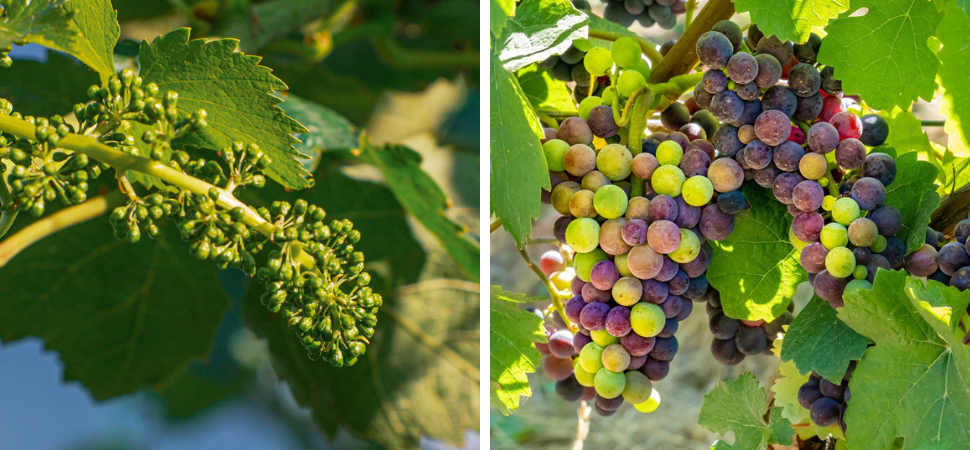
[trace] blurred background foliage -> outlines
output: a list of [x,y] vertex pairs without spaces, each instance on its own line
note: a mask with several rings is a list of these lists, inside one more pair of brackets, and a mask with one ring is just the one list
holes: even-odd
[[[205,357],[192,359],[174,373],[153,374],[164,382],[96,403],[85,385],[61,380],[70,361],[44,348],[51,337],[4,337],[0,349],[0,448],[68,449],[252,448],[265,449],[341,448],[478,448],[479,280],[464,275],[441,242],[399,203],[376,167],[362,162],[357,149],[361,133],[374,145],[397,144],[409,147],[424,157],[419,167],[435,181],[448,199],[447,218],[466,228],[468,240],[479,241],[479,159],[478,0],[113,0],[123,35],[115,50],[116,68],[136,66],[139,43],[183,26],[192,27],[192,38],[237,38],[240,51],[258,56],[289,88],[280,107],[308,128],[297,148],[311,157],[304,165],[316,176],[314,188],[288,193],[274,186],[242,196],[254,206],[276,198],[306,198],[324,207],[334,217],[350,217],[366,237],[361,241],[378,289],[387,298],[368,357],[352,368],[337,369],[289,349],[298,342],[279,317],[268,315],[258,300],[260,286],[250,293],[248,277],[236,271],[201,271],[193,277],[221,288],[226,297],[211,300],[223,311],[213,326],[213,338]],[[19,112],[35,115],[67,114],[75,102],[85,101],[85,87],[97,81],[97,75],[63,55],[31,46],[13,49],[14,66],[0,71],[0,97],[11,99]],[[20,259],[39,257],[75,259],[79,256],[56,235],[26,250]],[[108,226],[106,216],[60,234],[79,233]],[[0,273],[0,279],[10,280],[16,257]],[[11,234],[32,222],[23,214]],[[158,243],[142,243],[129,247],[133,253]],[[112,239],[109,231],[90,239]],[[191,262],[187,251],[175,256]]]

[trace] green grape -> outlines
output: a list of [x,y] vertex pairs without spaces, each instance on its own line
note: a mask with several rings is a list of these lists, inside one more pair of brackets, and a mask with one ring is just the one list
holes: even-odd
[[633,69],[642,59],[642,52],[640,47],[635,40],[629,37],[622,37],[613,42],[611,53],[612,58],[621,69]]
[[[843,295],[855,292],[859,290],[872,290],[872,284],[864,279],[853,279],[847,283],[844,289]],[[865,268],[863,265],[859,267]]]
[[612,336],[605,328],[600,330],[590,331],[590,336],[593,342],[601,347],[605,348],[611,345],[616,344],[620,342],[618,337]]
[[[621,277],[635,277],[632,273],[629,268],[628,263],[629,252],[623,254],[615,256],[614,262],[618,272],[620,273]],[[642,290],[642,284],[641,287]]]
[[601,187],[611,184],[610,180],[604,176],[601,172],[594,170],[585,174],[581,181],[581,186],[583,189],[595,192]]
[[693,231],[681,228],[680,232],[681,238],[679,247],[669,254],[670,259],[681,264],[685,264],[695,260],[700,251],[700,243],[699,239]]
[[602,148],[596,156],[596,166],[599,171],[610,180],[615,181],[619,181],[628,177],[631,173],[633,156],[625,146],[618,144],[611,144]]
[[612,372],[604,367],[597,372],[594,378],[594,386],[596,393],[605,398],[612,399],[621,395],[625,386],[626,378],[622,372]]
[[567,227],[566,234],[566,242],[572,249],[578,253],[586,253],[591,252],[598,247],[600,226],[594,219],[586,218],[577,218],[571,222]]
[[632,68],[641,74],[645,79],[649,79],[651,73],[651,69],[649,65],[646,61],[642,59]]
[[585,387],[593,387],[594,383],[595,373],[590,373],[583,369],[578,358],[574,362],[574,374],[576,379],[579,384]]
[[695,175],[686,181],[683,186],[682,191],[684,201],[689,205],[698,207],[705,206],[712,199],[714,191],[713,185],[707,177],[699,175]]
[[684,173],[678,166],[662,166],[655,170],[650,180],[652,187],[656,193],[676,197],[681,195],[683,186],[686,180]]
[[622,372],[629,367],[630,359],[630,354],[622,346],[617,343],[605,347],[602,356],[602,361],[605,369],[614,372]]
[[838,278],[845,278],[851,276],[856,267],[856,263],[854,255],[847,247],[837,247],[830,250],[825,259],[825,267],[832,276]]
[[616,88],[621,97],[628,98],[636,91],[645,85],[646,85],[646,78],[638,71],[628,69],[621,72],[617,80]]
[[584,61],[584,66],[590,74],[597,77],[603,75],[613,67],[613,61],[610,50],[600,47],[594,47],[585,54]]
[[625,306],[633,306],[639,301],[642,295],[642,282],[631,275],[620,278],[614,285],[611,291],[613,299],[619,304]]
[[627,208],[628,202],[626,192],[618,186],[614,185],[608,185],[600,188],[594,195],[593,202],[596,212],[606,219],[615,219],[623,216]]
[[862,265],[857,265],[853,273],[853,278],[860,280],[865,280],[868,275],[868,270],[866,266]]
[[603,90],[602,96],[603,104],[609,106],[613,107],[613,101],[616,97],[615,89],[611,86]]
[[594,107],[599,106],[604,104],[603,99],[597,96],[589,96],[581,101],[578,108],[579,115],[582,119],[587,120],[590,112]]
[[868,248],[874,253],[880,253],[884,251],[887,247],[888,243],[885,237],[881,235],[877,236],[875,242]]
[[581,185],[578,183],[570,181],[566,181],[558,184],[553,190],[551,194],[551,202],[555,210],[563,215],[570,215],[570,201],[575,193],[581,190]]
[[659,392],[654,389],[651,393],[649,399],[642,403],[634,404],[634,408],[638,411],[644,413],[651,413],[655,411],[660,405],[661,399]]
[[672,140],[668,140],[660,143],[656,150],[656,158],[659,165],[679,165],[683,156],[683,150],[679,143]]
[[543,144],[543,151],[547,164],[548,170],[561,172],[565,170],[564,161],[564,156],[570,145],[564,141],[557,139],[550,139]]
[[648,401],[653,390],[652,382],[644,373],[637,371],[629,371],[624,374],[626,378],[625,388],[622,393],[624,400],[632,404],[638,404]]
[[792,228],[789,226],[789,240],[792,245],[796,250],[800,251],[810,244],[809,243],[802,241],[795,236]]
[[860,217],[860,209],[858,203],[853,199],[848,197],[844,197],[837,200],[836,201],[832,211],[832,216],[835,221],[845,226],[849,226],[853,221]]
[[828,195],[826,195],[823,199],[822,206],[823,210],[828,211],[832,211],[834,207],[836,200],[836,198],[832,196]]
[[812,152],[807,152],[799,162],[799,171],[807,180],[817,180],[824,177],[828,169],[828,163],[825,156],[821,154]]
[[605,348],[595,343],[589,343],[581,349],[578,359],[582,368],[587,372],[594,374],[603,368],[602,359],[603,349]]
[[843,247],[847,245],[848,241],[848,233],[846,227],[837,223],[829,223],[824,226],[820,234],[820,240],[824,247],[830,250],[839,247]]
[[600,248],[597,248],[592,251],[584,253],[578,253],[574,256],[573,265],[577,277],[584,282],[590,282],[590,276],[592,268],[597,262],[609,259],[608,254]]
[[581,218],[595,218],[597,215],[593,202],[594,202],[594,193],[591,191],[583,189],[574,193],[569,202],[569,211],[574,217]]
[[632,307],[630,319],[632,330],[639,335],[643,337],[652,337],[657,335],[664,327],[666,320],[664,312],[660,306],[651,303],[641,302]]

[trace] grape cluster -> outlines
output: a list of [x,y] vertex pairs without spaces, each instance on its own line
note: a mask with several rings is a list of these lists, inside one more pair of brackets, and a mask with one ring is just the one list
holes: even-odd
[[846,430],[846,425],[844,419],[845,412],[852,394],[847,386],[856,366],[857,361],[851,361],[845,375],[839,380],[832,381],[821,377],[815,372],[811,373],[809,378],[798,390],[797,397],[799,404],[810,412],[810,418],[812,422],[821,427],[826,427],[838,424],[844,434]]
[[628,28],[635,21],[640,25],[646,28],[656,25],[665,30],[672,30],[677,25],[677,15],[685,14],[687,0],[602,0],[607,5],[604,11],[603,18]]
[[[650,73],[650,67],[642,55],[640,46],[632,38],[622,37],[614,42],[611,49],[595,47],[585,52],[572,45],[560,55],[554,55],[539,63],[539,67],[548,70],[554,78],[567,82],[574,82],[573,95],[575,101],[580,104],[581,117],[586,118],[584,114],[597,105],[612,105],[613,98],[618,92],[621,98],[627,98],[635,91],[645,85]],[[615,63],[621,69],[616,77],[617,89],[608,89],[613,83],[611,70]]]
[[716,361],[727,366],[737,365],[744,360],[747,355],[766,354],[771,354],[775,342],[783,333],[783,326],[790,324],[793,318],[794,303],[790,303],[787,311],[780,316],[769,322],[764,320],[752,321],[744,321],[732,318],[726,315],[722,309],[719,292],[712,287],[704,298],[707,302],[707,311],[709,318],[709,326],[714,338],[711,345],[711,352]]
[[[31,123],[35,126],[34,140],[6,134],[0,135],[0,158],[7,159],[13,163],[8,178],[14,203],[11,207],[23,211],[29,211],[32,216],[39,217],[43,215],[48,204],[57,200],[66,205],[81,203],[87,199],[88,181],[97,178],[105,166],[89,159],[86,155],[57,149],[59,139],[74,131],[73,127],[65,123],[62,117],[55,115],[50,118],[23,116],[16,112],[11,111],[12,105],[4,99],[0,99],[0,112]],[[7,168],[0,164],[0,174]]]
[[813,33],[806,43],[797,45],[761,34],[755,25],[750,28],[746,40],[737,24],[723,20],[697,40],[697,53],[706,70],[700,83],[695,87],[693,101],[697,107],[707,109],[723,124],[712,137],[720,160],[732,157],[746,177],[771,190],[775,198],[786,205],[792,217],[791,241],[801,251],[800,264],[808,271],[816,294],[836,307],[842,306],[842,294],[850,283],[869,288],[878,268],[899,268],[903,266],[906,249],[902,240],[894,236],[901,228],[901,215],[892,205],[884,205],[887,187],[896,179],[895,159],[877,149],[888,137],[888,124],[878,115],[859,116],[843,109],[840,81],[833,78],[831,67],[818,67],[816,57],[823,40]]

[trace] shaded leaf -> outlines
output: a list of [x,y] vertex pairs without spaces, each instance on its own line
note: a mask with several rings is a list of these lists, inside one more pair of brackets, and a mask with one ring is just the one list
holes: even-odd
[[16,111],[28,115],[48,117],[55,114],[67,115],[71,112],[74,104],[89,101],[85,90],[87,86],[98,82],[98,76],[82,65],[69,58],[55,52],[47,52],[47,63],[23,60],[18,61],[10,67],[0,71],[0,96],[12,102]]
[[527,373],[534,373],[539,364],[541,355],[534,345],[535,342],[546,342],[546,337],[541,318],[531,312],[517,308],[516,303],[526,303],[541,300],[521,294],[503,291],[501,287],[493,285],[490,289],[490,392],[491,404],[506,416],[518,409],[521,397],[531,397],[531,391],[527,377]]
[[34,0],[29,2],[20,0],[4,0],[2,4],[5,14],[0,20],[0,48],[6,48],[14,44],[36,43],[48,47],[66,51],[74,45],[77,38],[76,31],[70,27],[71,16],[70,9],[67,5],[74,5],[63,0]]
[[866,350],[869,339],[859,334],[840,320],[829,303],[813,295],[812,299],[794,319],[786,332],[782,347],[781,357],[782,361],[792,361],[800,373],[808,373],[814,371],[824,378],[836,382],[842,379],[851,361],[861,359]]
[[518,6],[515,17],[509,19],[502,36],[498,41],[497,48],[501,65],[513,72],[536,62],[542,61],[555,54],[559,54],[568,49],[574,39],[586,38],[588,34],[588,16],[574,7],[569,0],[524,0]]
[[[784,313],[793,296],[798,285],[807,279],[807,275],[800,265],[798,252],[788,240],[791,218],[783,204],[775,200],[768,191],[752,184],[747,184],[742,190],[751,207],[735,216],[736,223],[734,232],[726,239],[720,242],[709,241],[713,248],[712,263],[707,274],[710,284],[720,292],[723,309],[728,316],[744,320],[772,320]],[[759,255],[755,259],[750,255]]]
[[576,115],[578,111],[570,89],[565,82],[553,78],[548,70],[540,70],[537,66],[533,65],[516,72],[517,80],[523,92],[536,112],[556,112]]
[[[286,114],[306,127],[308,131],[301,133],[296,136],[301,142],[294,146],[300,153],[311,157],[310,163],[315,163],[320,153],[330,150],[342,150],[355,149],[359,147],[360,130],[344,117],[329,108],[291,94],[280,104]],[[316,168],[311,166],[307,169],[313,171]]]

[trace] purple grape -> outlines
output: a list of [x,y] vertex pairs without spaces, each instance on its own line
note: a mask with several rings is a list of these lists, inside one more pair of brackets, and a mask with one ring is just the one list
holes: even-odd
[[786,141],[775,148],[773,154],[773,160],[775,165],[781,170],[787,172],[793,172],[798,170],[798,166],[801,159],[805,153],[804,149],[796,143],[791,141]]
[[800,174],[793,172],[786,172],[778,175],[775,179],[772,188],[773,194],[777,200],[785,204],[792,204],[792,194],[795,187],[805,179]]
[[573,344],[575,353],[579,353],[586,345],[592,342],[592,338],[586,334],[578,333],[573,337]]
[[631,219],[624,223],[621,234],[623,240],[627,245],[634,246],[641,245],[646,242],[647,230],[647,224],[643,220],[637,219]]
[[743,101],[743,107],[741,115],[732,123],[736,126],[751,125],[755,123],[760,114],[762,114],[762,102],[758,99],[751,101]]
[[828,270],[823,270],[817,273],[813,283],[813,287],[817,296],[827,301],[835,308],[844,306],[842,297],[844,289],[848,281],[846,278],[837,278],[829,274]]
[[688,123],[681,126],[678,130],[678,132],[684,134],[689,140],[688,144],[696,140],[707,140],[707,135],[706,131],[700,124],[694,123]]
[[754,82],[758,88],[768,88],[775,85],[780,79],[782,74],[782,65],[774,56],[766,54],[760,54],[755,57],[758,64],[758,73],[755,78]]
[[865,146],[859,139],[848,138],[841,141],[836,148],[836,159],[840,167],[847,170],[854,170],[862,167],[866,157],[866,150]]
[[712,340],[711,348],[711,352],[716,361],[723,365],[732,366],[739,364],[747,356],[739,351],[733,338],[727,339],[720,339],[716,338]]
[[794,235],[803,242],[814,242],[819,240],[820,233],[825,224],[824,218],[817,212],[801,212],[795,216],[792,222],[792,230]]
[[558,242],[566,245],[566,240],[565,235],[568,225],[575,219],[570,216],[560,216],[555,222],[553,228],[553,233]]
[[667,281],[671,296],[679,296],[688,290],[690,279],[684,271],[678,270],[672,278]]
[[643,337],[635,333],[628,333],[620,338],[620,345],[632,356],[646,356],[653,348],[655,344],[655,337]]
[[585,391],[585,387],[579,384],[575,377],[568,377],[555,383],[555,391],[558,396],[565,401],[570,402],[576,401],[580,399]]
[[740,321],[724,314],[722,310],[717,310],[709,316],[709,326],[711,331],[715,338],[720,339],[733,339],[735,336],[740,326]]
[[790,90],[784,86],[776,85],[767,89],[762,96],[762,106],[763,110],[778,110],[783,112],[786,116],[791,117],[797,109],[798,97]]
[[[631,354],[630,362],[627,368],[627,371],[631,371],[640,369],[645,363],[648,357],[647,355],[639,356],[632,356]],[[630,334],[635,334],[634,332]]]
[[772,162],[772,148],[759,140],[753,140],[744,148],[744,159],[748,167],[752,169],[761,169],[766,167]]
[[851,190],[851,196],[858,204],[861,209],[866,210],[873,210],[881,206],[885,199],[886,193],[885,188],[879,180],[869,177],[863,177],[855,182]]
[[693,308],[693,302],[689,301],[683,301],[680,313],[677,315],[676,320],[678,321],[682,321],[687,319],[691,313]]
[[887,121],[879,115],[871,114],[862,116],[863,129],[859,140],[866,145],[874,147],[881,145],[888,139],[889,129]]
[[605,291],[612,289],[613,285],[619,280],[620,275],[614,263],[609,260],[603,260],[596,263],[591,270],[590,279],[592,284],[598,289]]
[[827,427],[833,425],[838,419],[842,407],[834,400],[824,397],[812,404],[810,411],[811,420],[817,425],[823,427]]
[[587,120],[589,127],[594,135],[603,139],[608,139],[616,135],[619,130],[618,126],[614,120],[612,108],[605,105],[599,105],[590,110]]
[[710,204],[703,208],[699,225],[699,229],[702,235],[706,238],[715,241],[720,241],[726,239],[734,231],[735,223],[734,216],[725,213],[720,210],[716,204]]
[[658,195],[650,201],[650,205],[648,211],[649,217],[651,221],[667,220],[668,221],[676,221],[678,214],[678,209],[677,202],[671,197],[667,195]]
[[776,167],[772,161],[769,165],[759,170],[755,171],[755,180],[758,185],[764,188],[772,188],[773,186],[774,180],[782,171]]
[[693,228],[699,222],[701,215],[701,208],[699,207],[688,205],[681,195],[674,199],[676,200],[678,212],[676,219],[672,221],[679,227],[684,228]]
[[548,342],[549,350],[552,355],[561,358],[570,358],[575,352],[573,344],[574,338],[572,332],[566,329],[558,330],[549,337]]
[[769,35],[759,40],[756,45],[758,54],[769,54],[775,57],[778,61],[784,65],[791,61],[794,56],[793,49],[793,44],[789,41],[781,41],[776,35]]
[[581,296],[586,303],[592,303],[597,302],[602,303],[606,303],[610,301],[612,297],[610,291],[597,289],[592,283],[586,283],[582,290]]
[[668,256],[664,256],[662,265],[659,273],[653,277],[654,280],[662,282],[667,282],[672,279],[676,275],[679,270],[679,264],[672,260]]
[[867,270],[867,279],[870,283],[874,283],[874,278],[876,274],[879,269],[890,270],[891,266],[886,258],[879,254],[872,254],[870,258],[870,262],[866,264]]
[[673,337],[679,328],[679,324],[677,318],[669,318],[665,320],[665,324],[661,331],[657,335],[658,338],[668,338]]
[[605,319],[605,328],[610,335],[617,337],[621,337],[629,334],[631,330],[630,315],[630,308],[623,306],[614,306],[608,313]]
[[819,388],[819,381],[809,380],[800,387],[798,391],[797,397],[800,405],[806,409],[810,409],[812,404],[823,396]]
[[716,201],[717,206],[724,214],[734,215],[745,209],[749,208],[749,205],[740,190],[736,190],[725,193],[719,194]]
[[663,361],[648,357],[646,363],[641,367],[640,372],[647,376],[653,382],[664,380],[669,372],[669,361]]
[[733,91],[726,90],[714,95],[709,109],[717,118],[723,122],[734,122],[738,120],[744,111],[745,107],[744,101],[739,98]]
[[[706,176],[709,167],[711,163],[711,158],[704,150],[693,149],[686,152],[683,156],[679,166],[687,178],[697,175]],[[708,141],[700,141],[704,143]]]
[[834,77],[834,68],[831,66],[826,66],[820,71],[821,81],[822,79],[821,85],[826,94],[831,95],[838,95],[842,93],[842,82]]
[[763,352],[768,344],[768,340],[764,330],[760,327],[754,327],[741,325],[735,337],[735,341],[739,351],[747,355],[755,355]]
[[759,98],[761,94],[760,89],[755,82],[751,82],[743,84],[737,84],[735,89],[735,93],[743,100],[752,101]]
[[574,277],[571,282],[570,286],[570,290],[573,295],[581,295],[582,289],[587,283],[583,281],[578,277]]
[[586,121],[579,117],[574,116],[566,119],[561,123],[558,132],[558,139],[565,140],[569,145],[582,144],[589,145],[592,141],[593,137],[593,133]]
[[796,108],[792,118],[807,121],[815,120],[821,112],[823,108],[823,98],[820,93],[815,92],[815,94],[805,97],[798,97]]
[[643,291],[641,299],[643,301],[659,305],[666,299],[669,293],[669,288],[666,283],[651,279],[642,281]]
[[723,155],[732,157],[744,146],[738,138],[738,127],[729,124],[725,124],[718,129],[714,134],[713,143],[719,155]]
[[964,219],[957,223],[954,228],[954,236],[957,242],[965,245],[970,235],[970,219]]
[[824,154],[832,151],[839,145],[839,137],[837,129],[827,122],[818,122],[810,127],[807,137],[807,142],[810,149],[815,152]]
[[821,86],[821,77],[814,65],[805,63],[799,63],[792,67],[789,72],[788,81],[789,88],[797,95],[803,97],[807,97],[817,93]]
[[680,269],[684,271],[690,278],[702,277],[710,265],[711,259],[710,251],[706,248],[703,247],[695,259],[685,264],[680,265]]
[[755,132],[759,140],[768,146],[777,146],[784,142],[786,142],[791,132],[791,123],[789,118],[784,112],[777,110],[767,110],[760,114],[754,124]]
[[586,304],[580,315],[580,322],[586,330],[595,331],[604,329],[606,317],[610,310],[610,307],[605,303],[595,302]]
[[793,203],[800,211],[805,212],[817,211],[821,207],[823,199],[825,195],[824,189],[815,181],[811,180],[805,180],[796,185],[792,192],[792,199]]
[[904,264],[907,272],[913,275],[921,277],[926,277],[931,275],[938,269],[938,252],[932,245],[924,244],[921,248],[905,257]]
[[754,81],[759,71],[759,64],[755,57],[748,53],[737,53],[731,56],[727,64],[727,70],[729,75],[732,80],[739,84],[744,84]]
[[573,374],[573,366],[571,358],[559,358],[548,354],[543,360],[543,368],[547,376],[556,381],[567,379]]
[[564,306],[565,312],[568,319],[572,322],[579,322],[582,309],[585,307],[586,303],[581,296],[577,295],[572,297]]
[[718,94],[726,89],[728,82],[727,76],[720,70],[707,70],[703,75],[701,83],[705,91],[711,94]]
[[[606,410],[597,404],[594,404],[593,409],[599,416],[604,417],[609,417],[615,414],[617,410]],[[619,2],[613,2],[608,5],[604,14],[604,18],[613,21],[615,20],[609,16],[610,8],[615,5]],[[622,26],[626,27],[630,25],[629,23],[625,24],[621,21],[615,21]],[[626,13],[624,9],[624,14],[627,14],[627,17],[633,17]],[[637,17],[644,17],[642,15]],[[622,396],[616,398],[622,398]]]
[[819,242],[813,242],[802,249],[800,257],[801,266],[809,273],[818,273],[825,269],[825,259],[829,251]]
[[667,140],[676,142],[680,145],[681,149],[685,149],[689,142],[690,142],[686,134],[677,131],[669,134]]
[[649,358],[661,361],[671,361],[677,353],[679,346],[677,339],[674,336],[666,338],[657,338],[654,347],[649,354]]
[[690,113],[687,107],[682,103],[674,102],[661,112],[661,123],[668,129],[677,130],[685,124],[689,123],[690,117]]
[[892,157],[884,153],[872,153],[867,156],[862,168],[863,176],[877,178],[885,187],[891,185],[896,176],[896,164]]
[[706,109],[709,108],[714,94],[712,94],[703,87],[702,83],[699,83],[695,86],[693,95],[695,100],[699,106]]
[[857,247],[852,250],[854,256],[856,260],[857,265],[861,265],[865,266],[870,262],[872,254],[870,249],[866,247]]
[[[713,144],[707,140],[692,140],[685,149],[688,152],[695,150],[703,151],[708,157],[708,164],[716,155],[716,151]],[[713,136],[717,129],[716,128],[707,133],[709,136]],[[700,112],[699,112],[693,116],[696,118]],[[711,116],[712,120],[717,120]],[[706,167],[705,169],[705,175],[706,173]]]
[[623,396],[618,396],[614,398],[610,399],[603,397],[596,393],[595,398],[595,405],[600,408],[606,411],[614,412],[621,406],[623,402]]
[[970,267],[962,267],[955,272],[949,281],[949,285],[956,288],[961,291],[965,291],[970,289]]
[[717,32],[710,31],[704,33],[697,39],[696,52],[702,64],[712,69],[721,69],[727,64],[733,53],[733,47],[729,39],[722,34]]
[[890,236],[894,235],[901,229],[902,223],[902,218],[900,213],[893,205],[884,205],[872,211],[868,218],[876,224],[879,234],[886,236]]

